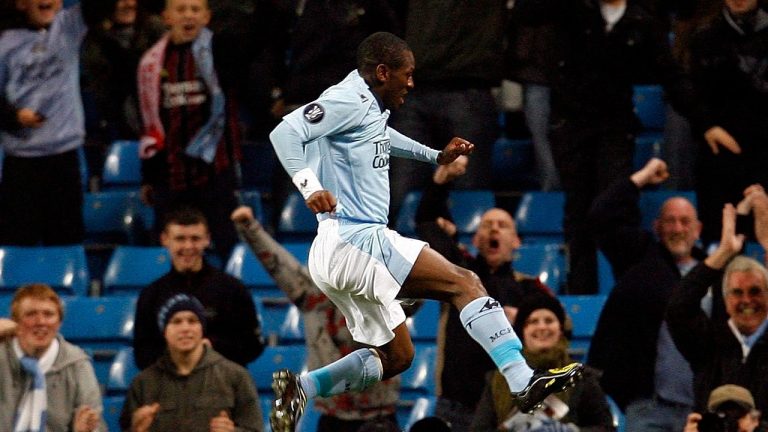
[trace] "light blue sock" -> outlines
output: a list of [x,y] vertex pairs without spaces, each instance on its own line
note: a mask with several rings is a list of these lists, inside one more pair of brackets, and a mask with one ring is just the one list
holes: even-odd
[[524,360],[521,352],[522,348],[522,343],[515,333],[505,314],[502,306],[494,299],[486,296],[475,299],[464,307],[460,312],[460,320],[471,337],[480,344],[489,355],[506,379],[511,391],[516,392],[523,390],[534,373]]
[[301,376],[300,381],[308,399],[318,396],[325,397],[347,392],[357,392],[369,387],[383,378],[383,367],[378,355],[373,349],[364,348],[355,351],[330,364]]

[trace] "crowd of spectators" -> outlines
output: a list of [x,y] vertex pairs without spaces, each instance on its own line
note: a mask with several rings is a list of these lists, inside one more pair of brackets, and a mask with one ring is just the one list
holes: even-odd
[[[767,411],[768,273],[763,263],[740,255],[749,241],[768,251],[767,121],[768,117],[768,12],[759,0],[649,2],[636,0],[399,1],[365,0],[351,1],[81,0],[63,9],[62,0],[0,1],[0,146],[3,156],[0,190],[0,245],[58,245],[85,241],[81,152],[84,146],[90,173],[98,176],[108,144],[117,139],[141,141],[143,202],[155,210],[154,242],[167,248],[172,270],[140,292],[133,336],[135,361],[142,371],[132,385],[120,421],[126,430],[169,430],[178,425],[215,431],[261,430],[263,424],[256,391],[245,367],[260,355],[265,346],[252,297],[243,283],[220,269],[238,240],[245,241],[288,299],[303,313],[310,370],[331,363],[356,348],[339,309],[312,283],[305,267],[273,238],[275,216],[261,222],[239,204],[241,146],[263,141],[284,115],[308,103],[355,68],[355,50],[361,40],[377,30],[399,34],[409,43],[416,60],[415,88],[391,121],[395,129],[435,149],[455,135],[475,143],[476,153],[434,171],[397,158],[391,160],[390,222],[394,224],[405,196],[410,190],[424,190],[416,218],[418,236],[452,261],[475,272],[493,297],[501,302],[523,343],[525,358],[532,366],[550,368],[568,364],[569,320],[556,294],[597,294],[597,250],[605,253],[615,280],[593,336],[585,379],[571,392],[548,399],[547,416],[518,413],[491,359],[464,332],[456,309],[442,308],[438,341],[436,413],[455,430],[566,431],[613,429],[606,394],[626,416],[627,431],[697,432],[714,412],[738,420],[738,431],[766,430],[759,413]],[[64,318],[61,299],[47,285],[31,284],[17,291],[6,320],[0,318],[0,430],[104,431],[102,398],[87,354],[57,334]],[[508,208],[488,208],[471,240],[474,256],[460,243],[447,202],[451,189],[498,189],[492,180],[492,149],[501,132],[495,91],[504,79],[521,83],[525,133],[532,138],[540,190],[565,193],[564,244],[568,259],[568,282],[560,292],[513,268],[514,254],[523,243]],[[317,400],[318,430],[353,431],[396,423],[399,376],[359,393]],[[633,109],[632,86],[651,83],[663,86],[671,119],[663,154],[633,173],[634,142],[641,129]],[[679,196],[664,202],[650,232],[641,228],[638,202],[643,188],[677,188],[694,187],[696,203]],[[276,212],[293,186],[280,169],[266,194]],[[676,176],[694,166],[690,179]]]

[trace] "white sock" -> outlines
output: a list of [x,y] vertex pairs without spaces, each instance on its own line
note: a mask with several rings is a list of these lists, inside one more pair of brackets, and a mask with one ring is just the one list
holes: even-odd
[[518,392],[524,389],[528,384],[533,373],[521,354],[522,344],[514,331],[505,314],[501,305],[494,299],[486,296],[475,299],[464,307],[460,312],[460,320],[471,337],[480,344],[489,355],[506,379],[511,391]]
[[382,379],[383,373],[383,366],[377,352],[373,349],[365,348],[355,351],[330,364],[301,376],[299,379],[308,399],[318,396],[326,397],[346,392],[355,392],[364,390]]

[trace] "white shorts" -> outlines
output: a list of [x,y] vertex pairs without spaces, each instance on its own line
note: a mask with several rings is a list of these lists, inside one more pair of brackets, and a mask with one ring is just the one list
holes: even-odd
[[310,248],[308,264],[310,274],[316,284],[344,314],[348,328],[355,341],[374,346],[384,345],[394,338],[393,329],[405,321],[405,315],[399,301],[394,300],[426,242],[404,237],[383,225],[353,223],[335,219],[327,219],[319,223],[318,234]]

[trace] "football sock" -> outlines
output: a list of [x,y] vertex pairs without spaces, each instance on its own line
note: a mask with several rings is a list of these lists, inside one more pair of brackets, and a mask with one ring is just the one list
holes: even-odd
[[480,344],[489,355],[506,379],[511,391],[518,392],[524,389],[528,384],[532,376],[533,372],[524,359],[521,352],[522,348],[522,343],[515,333],[500,303],[488,296],[475,299],[464,307],[460,312],[460,320],[471,337]]

